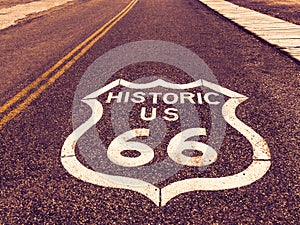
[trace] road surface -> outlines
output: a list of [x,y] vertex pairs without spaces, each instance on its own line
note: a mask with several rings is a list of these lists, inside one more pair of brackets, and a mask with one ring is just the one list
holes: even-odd
[[[0,224],[297,224],[299,217],[299,84],[300,63],[284,53],[220,16],[196,0],[158,0],[118,1],[96,0],[78,2],[44,14],[39,17],[0,31],[1,47],[1,110],[0,133],[1,171]],[[128,141],[146,143],[147,130],[151,130],[148,146],[139,152],[119,153],[112,143],[127,129],[136,130],[129,135],[142,136]],[[193,159],[187,163],[178,159],[176,151],[188,141],[193,144],[186,148]],[[157,89],[144,88],[144,84],[161,78],[170,84]],[[100,177],[99,173],[133,178],[134,182],[126,186],[127,180]],[[146,191],[136,191],[137,180],[152,183]],[[85,129],[79,127],[91,116],[91,109],[96,112],[92,120],[92,126]],[[138,60],[112,72],[120,62],[133,59],[137,54]],[[124,87],[114,86],[102,95],[97,90],[113,82]],[[96,139],[78,140],[86,135],[87,131],[96,131]],[[145,162],[138,161],[139,156],[154,150],[153,155]],[[157,108],[157,118],[150,121],[149,109]],[[195,62],[200,63],[203,70],[191,74]],[[197,128],[176,139],[177,134],[192,127]],[[195,76],[200,78],[199,85],[183,86],[195,81]],[[123,45],[124,49],[113,54],[110,50]],[[106,151],[99,154],[98,146],[101,141]],[[78,127],[85,132],[82,136],[76,134],[72,136]],[[195,143],[207,144],[203,153]],[[100,57],[105,53],[113,55],[102,62]],[[234,177],[221,184],[219,177]],[[151,186],[158,199],[149,197]],[[247,168],[258,164],[253,174]],[[138,84],[127,85],[119,79]],[[166,167],[154,167],[167,161]],[[84,98],[92,107],[79,101]],[[101,73],[104,63],[107,73]],[[74,165],[75,159],[82,167]],[[147,111],[143,118],[143,106]],[[183,115],[178,112],[178,108],[182,108]],[[126,140],[124,135],[117,140]],[[95,96],[85,97],[93,92]],[[157,93],[157,103],[153,93]],[[122,92],[122,99],[117,96]]]

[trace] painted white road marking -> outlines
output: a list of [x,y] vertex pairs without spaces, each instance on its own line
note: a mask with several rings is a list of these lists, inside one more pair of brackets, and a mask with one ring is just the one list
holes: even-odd
[[74,0],[39,0],[41,1],[36,1],[25,4],[21,4],[17,5],[7,8],[0,9],[0,30],[4,29],[17,24],[17,21],[25,18],[29,15],[34,14],[41,12],[46,11],[50,9],[67,3],[72,1]]
[[236,5],[232,3],[222,0],[198,0],[214,10],[249,31],[273,45],[278,46],[281,50],[286,52],[294,58],[300,61],[300,55],[299,51],[300,47],[300,26],[265,14],[260,13],[256,11]]
[[[94,171],[87,168],[79,162],[75,154],[75,150],[76,144],[80,137],[98,122],[102,118],[103,112],[102,104],[96,98],[98,97],[96,93],[104,93],[108,91],[113,87],[116,87],[116,81],[111,83],[89,95],[82,100],[91,107],[92,111],[91,117],[68,136],[62,148],[61,157],[62,164],[68,172],[77,178],[90,183],[106,187],[129,189],[140,193],[146,196],[159,206],[164,206],[169,200],[182,193],[200,190],[219,190],[230,189],[245,186],[250,184],[261,178],[268,170],[271,164],[270,157],[271,159],[269,148],[263,138],[237,118],[235,114],[237,107],[248,98],[215,84],[202,80],[187,84],[175,84],[160,80],[143,84],[135,84],[118,78],[119,85],[134,89],[147,89],[150,87],[156,87],[161,86],[174,89],[182,90],[182,87],[195,87],[196,82],[200,86],[206,86],[205,84],[213,88],[229,98],[223,106],[222,111],[223,117],[229,124],[243,135],[251,144],[253,148],[253,157],[252,162],[249,167],[240,173],[224,177],[210,178],[193,178],[179,181],[172,183],[161,189],[147,182],[134,178],[110,175]],[[212,148],[206,148],[206,151],[201,159],[205,165],[205,159],[214,161],[217,156]],[[176,148],[179,139],[175,136],[168,151],[175,160],[178,152]],[[140,131],[138,129],[129,135],[126,132],[124,141],[131,137],[148,135],[148,131],[144,129]],[[205,134],[204,130],[200,129],[198,133],[193,130],[192,134],[188,133],[183,135],[184,137],[180,138],[180,143],[186,144],[185,139],[190,135]],[[112,158],[116,152],[121,152],[114,144]],[[183,162],[187,164],[191,158]],[[178,151],[181,153],[183,148]],[[188,145],[183,147],[192,147]]]
[[[179,164],[183,165],[192,166],[204,166],[209,165],[216,161],[217,157],[217,152],[211,147],[203,143],[198,142],[194,141],[187,141],[189,138],[197,136],[206,136],[206,128],[191,128],[181,132],[173,137],[170,142],[167,148],[168,155],[171,159]],[[201,151],[203,155],[191,157],[184,155],[183,152],[185,150],[190,150],[190,149],[194,150]]]
[[[110,160],[114,163],[121,166],[128,167],[135,167],[144,165],[150,162],[154,157],[154,151],[152,148],[145,144],[139,142],[133,141],[128,141],[136,137],[147,136],[147,138],[150,134],[150,130],[148,129],[135,129],[126,132],[120,135],[113,140],[110,144],[108,148],[107,155]],[[137,157],[126,157],[122,155],[121,156],[121,152],[125,150],[134,150],[140,152],[140,155]]]
[[[194,141],[187,141],[187,139],[197,136],[206,136],[206,128],[191,128],[183,131],[177,134],[170,140],[167,150],[169,157],[178,164],[190,166],[206,166],[211,164],[216,161],[217,157],[217,151],[211,147],[206,144],[200,142]],[[150,130],[142,128],[143,129],[134,129],[126,132],[120,135],[113,140],[110,144],[107,151],[107,155],[111,162],[117,165],[125,167],[136,167],[144,165],[150,162],[154,157],[154,150],[149,146],[143,143],[135,141],[131,141],[129,140],[138,137],[146,136],[149,137],[150,135]],[[136,157],[126,157],[121,154],[124,150],[129,151],[133,150],[140,153],[140,155]],[[202,152],[202,155],[198,156],[187,156],[183,154],[184,150],[194,150]]]
[[[117,93],[110,91],[107,97],[106,103],[110,103],[114,100],[117,103],[126,103],[130,102],[137,103],[141,103],[145,102],[147,97],[152,99],[152,104],[158,104],[158,96],[162,96],[162,102],[169,105],[180,103],[178,104],[182,104],[188,103],[195,104],[202,104],[205,102],[211,105],[217,105],[221,103],[217,100],[219,95],[219,94],[215,92],[208,92],[203,95],[199,92],[195,94],[188,92],[180,92],[179,94],[170,92],[165,94],[153,92],[140,92],[142,91],[132,93],[128,92],[117,92]],[[210,84],[211,89],[215,88],[211,83],[207,82],[207,88]],[[217,87],[217,92],[220,92]],[[241,94],[240,97],[244,97]],[[87,97],[90,98],[90,95]],[[228,90],[228,94],[230,93]]]

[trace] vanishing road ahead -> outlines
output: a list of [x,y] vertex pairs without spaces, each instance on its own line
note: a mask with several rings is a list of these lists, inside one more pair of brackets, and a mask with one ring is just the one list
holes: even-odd
[[299,210],[299,84],[300,66],[299,61],[222,16],[197,0],[77,0],[30,15],[13,26],[0,30],[0,114],[0,224],[299,224]]

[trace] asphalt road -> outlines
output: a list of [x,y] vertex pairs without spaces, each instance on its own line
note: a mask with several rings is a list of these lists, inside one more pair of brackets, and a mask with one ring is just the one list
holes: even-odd
[[0,65],[2,75],[0,79],[0,90],[2,101],[13,95],[5,92],[13,87],[18,86],[18,88],[12,88],[17,92],[23,88],[42,73],[48,69],[76,46],[84,40],[93,32],[104,24],[123,9],[130,1],[114,1],[110,5],[109,1],[98,0],[96,1],[76,1],[76,3],[71,5],[69,4],[29,17],[25,20],[17,25],[1,31],[0,35],[1,41],[0,52],[1,50]]
[[[49,75],[54,75],[65,65],[70,64],[54,82],[43,81],[6,109],[2,114],[0,135],[1,139],[0,160],[1,193],[0,198],[0,224],[297,224],[299,219],[299,83],[300,64],[283,53],[214,13],[195,0],[139,0],[136,5],[78,59],[69,59]],[[194,81],[188,73],[174,66],[152,60],[148,62],[140,62],[124,67],[110,77],[104,75],[87,81],[88,88],[79,93],[80,80],[88,69],[92,75],[101,69],[88,67],[103,54],[120,45],[143,40],[165,41],[177,44],[194,52],[208,65],[220,86],[248,97],[236,110],[237,118],[262,137],[269,147],[271,156],[271,167],[263,177],[246,186],[223,190],[196,190],[176,195],[163,206],[158,206],[144,195],[128,189],[105,187],[81,180],[71,175],[61,163],[62,146],[73,130],[73,122],[75,128],[87,119],[91,111],[83,104],[72,110],[75,91],[81,98],[108,83],[120,78],[133,82],[144,82],[154,77],[164,79],[173,83],[184,84]],[[3,104],[42,74],[85,39],[121,11],[130,1],[104,1],[84,1],[44,15],[38,18],[0,32],[1,46],[1,103]],[[105,115],[94,127],[106,149],[123,128],[122,121],[128,113],[130,129],[149,128],[156,138],[149,141],[155,148],[154,158],[140,170],[134,167],[129,169],[111,163],[100,154],[86,153],[84,147],[92,143],[81,143],[82,151],[77,146],[75,151],[80,162],[87,168],[97,171],[147,180],[161,189],[177,181],[200,177],[213,178],[233,175],[244,171],[252,162],[253,149],[247,137],[243,136],[239,130],[227,124],[224,136],[215,136],[211,143],[213,147],[220,138],[221,142],[217,160],[205,167],[183,166],[174,170],[176,163],[170,161],[170,170],[166,167],[163,171],[174,173],[165,177],[161,170],[148,172],[147,168],[168,158],[166,150],[168,144],[181,130],[179,121],[172,122],[161,119],[153,124],[139,118],[141,107],[154,107],[151,98],[127,111],[126,104],[119,103],[116,112],[106,102],[108,94],[97,98],[103,105]],[[222,100],[217,107],[207,102],[197,106],[195,110],[186,112],[188,122],[206,128],[209,136],[213,133],[211,112],[221,114]],[[106,61],[111,69],[121,60],[131,59],[132,54],[149,55],[151,59],[160,59],[156,52],[168,52],[169,48],[150,48],[149,51],[132,48]],[[163,118],[163,111],[169,106],[159,98],[157,116]],[[194,88],[191,92],[204,94],[209,88]],[[133,91],[116,87],[112,93]],[[201,79],[215,82],[212,77],[202,75]],[[196,140],[209,144],[209,139],[203,138]],[[167,88],[156,92],[176,92]],[[221,97],[226,101],[230,98],[221,93]],[[184,56],[179,62],[186,63]],[[269,159],[258,159],[265,162]],[[82,114],[82,109],[88,112]]]

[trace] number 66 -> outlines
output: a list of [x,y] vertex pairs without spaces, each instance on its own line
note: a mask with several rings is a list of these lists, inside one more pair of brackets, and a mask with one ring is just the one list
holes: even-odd
[[[178,164],[190,166],[205,166],[211,164],[216,161],[217,157],[217,152],[211,147],[203,143],[195,141],[187,141],[189,138],[201,135],[206,136],[206,128],[191,128],[181,132],[173,137],[168,145],[167,150],[169,157]],[[108,148],[107,154],[109,159],[114,163],[121,166],[128,167],[135,167],[144,165],[150,162],[154,157],[154,150],[146,144],[128,140],[141,136],[150,136],[150,130],[141,128],[142,129],[134,129],[126,132],[120,135],[114,139],[111,143]],[[139,152],[141,154],[137,157],[127,157],[120,154],[126,150],[134,150]],[[187,156],[182,153],[186,150],[194,150],[202,152],[202,155],[198,156]]]

